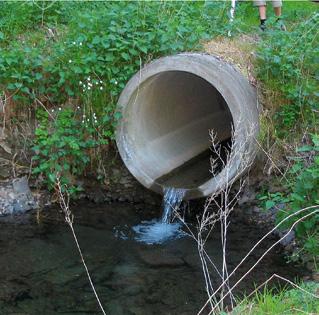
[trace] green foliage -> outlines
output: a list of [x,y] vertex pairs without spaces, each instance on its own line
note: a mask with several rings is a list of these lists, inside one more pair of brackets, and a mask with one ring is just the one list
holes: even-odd
[[[217,34],[225,32],[225,28],[216,25],[226,25],[227,17],[225,3],[203,2],[119,2],[81,3],[54,3],[46,9],[44,18],[45,26],[31,35],[21,34],[21,41],[5,41],[5,45],[1,45],[0,72],[1,88],[8,90],[14,95],[16,100],[24,99],[27,104],[45,94],[53,104],[60,104],[70,97],[81,97],[81,90],[79,86],[79,81],[90,75],[105,81],[105,92],[109,97],[109,102],[114,103],[114,99],[119,93],[129,78],[146,62],[153,58],[182,51],[192,50],[199,47],[199,41]],[[23,26],[37,28],[41,23],[43,13],[40,5],[29,3],[15,4],[3,3],[3,12],[16,10],[21,13],[22,18],[17,20],[13,14],[8,16],[4,14],[0,17],[2,38],[8,38],[10,32],[6,25],[11,25],[14,31],[22,31]],[[48,33],[48,27],[55,24],[51,21],[60,22],[59,26],[51,29],[54,34]],[[40,14],[41,18],[35,18]]]
[[284,222],[280,227],[284,229],[290,228],[294,223],[305,215],[310,216],[298,223],[295,227],[296,236],[302,247],[302,249],[299,254],[306,252],[315,257],[319,257],[319,213],[311,214],[315,210],[319,209],[319,136],[313,133],[310,144],[300,147],[296,150],[297,155],[294,159],[294,164],[287,174],[289,181],[286,185],[287,193],[270,193],[263,195],[259,198],[263,207],[267,210],[280,204],[284,204],[284,207],[279,207],[277,215],[277,223],[281,222],[282,220],[304,208],[317,205],[318,207],[310,209],[292,217]]
[[103,144],[108,144],[107,139],[101,135],[106,133],[105,130],[101,132],[101,126],[103,126],[103,121],[107,120],[107,115],[103,118],[101,123],[98,125],[98,119],[95,114],[90,118],[81,111],[79,107],[75,110],[69,106],[65,108],[49,112],[42,109],[37,111],[37,116],[39,123],[35,133],[35,137],[33,149],[35,153],[33,160],[37,165],[33,170],[34,174],[42,174],[49,188],[54,188],[56,181],[58,175],[62,185],[67,185],[71,192],[75,192],[80,188],[75,183],[76,176],[82,175],[90,161],[90,157],[89,150]]
[[318,291],[319,285],[313,282],[304,283],[299,285],[304,291],[297,288],[289,290],[283,289],[277,294],[266,287],[262,292],[258,292],[253,299],[246,299],[229,314],[234,315],[249,315],[247,314],[262,315],[271,314],[271,315],[294,314],[318,314],[319,310],[319,300],[315,298],[310,294],[306,293],[307,292],[314,294]]
[[[296,159],[294,166],[290,170],[290,176],[294,179],[289,188],[291,192],[288,196],[288,206],[287,210],[282,210],[278,212],[278,221],[282,220],[288,215],[298,211],[303,208],[311,206],[318,205],[317,211],[319,207],[319,138],[317,134],[312,136],[313,145],[309,145],[301,147],[296,151],[300,154]],[[295,228],[296,236],[302,243],[304,247],[304,250],[314,256],[319,256],[319,213],[317,213],[299,223]],[[286,228],[291,225],[303,216],[311,213],[316,209],[312,209],[295,216],[287,221]]]
[[319,74],[319,49],[317,31],[319,23],[319,17],[317,13],[312,15],[309,19],[300,23],[290,32],[284,32],[276,30],[269,31],[259,45],[258,50],[258,76],[264,82],[266,86],[270,84],[281,92],[284,99],[286,100],[279,109],[275,118],[277,135],[282,138],[290,134],[292,129],[300,130],[305,126],[315,128],[318,124],[318,117],[317,113],[319,108],[318,80]]
[[284,203],[288,201],[288,199],[284,197],[284,196],[281,192],[271,193],[267,192],[269,193],[261,194],[258,197],[258,199],[265,210],[269,210],[277,205],[281,203]]
[[[152,59],[169,54],[199,49],[201,40],[226,32],[227,11],[228,5],[223,2],[132,2],[128,1],[112,2],[59,2],[32,1],[19,3],[0,2],[0,88],[21,108],[35,109],[40,103],[42,107],[50,108],[50,115],[40,111],[37,116],[40,123],[36,130],[34,150],[37,152],[35,174],[43,174],[50,188],[58,174],[62,177],[63,183],[74,184],[74,178],[84,172],[92,158],[91,149],[114,138],[114,126],[120,114],[113,112],[120,93],[131,76]],[[93,125],[86,126],[88,118],[80,115],[78,110],[73,113],[66,104],[73,104],[73,108],[79,105],[83,114],[100,117]],[[51,110],[59,107],[63,109],[56,114],[51,114]]]
[[[272,24],[258,45],[257,68],[258,76],[265,86],[271,90],[279,91],[282,102],[277,108],[274,118],[274,132],[273,137],[279,142],[296,142],[301,136],[305,139],[309,135],[308,144],[299,148],[294,158],[289,157],[293,164],[286,174],[288,181],[284,186],[284,192],[268,193],[261,196],[260,200],[263,207],[267,210],[273,207],[278,207],[277,223],[303,208],[319,204],[318,130],[319,121],[318,117],[319,103],[318,85],[319,71],[319,53],[318,36],[319,14],[313,12],[307,17],[310,12],[296,4],[290,4],[292,10],[288,12],[290,20],[296,23],[292,26],[288,26],[289,32],[278,31]],[[319,233],[318,229],[319,215],[315,213],[296,225],[295,230],[297,239],[301,248],[299,258],[306,252],[312,256],[319,256]],[[288,220],[282,227],[288,228],[303,216],[311,213],[312,209]],[[303,134],[306,129],[308,134]]]

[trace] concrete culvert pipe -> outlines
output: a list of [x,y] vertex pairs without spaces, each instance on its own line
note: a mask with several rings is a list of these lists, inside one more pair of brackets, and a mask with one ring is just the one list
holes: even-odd
[[[159,59],[147,65],[134,75],[123,90],[118,102],[118,109],[122,115],[116,134],[116,141],[121,156],[126,166],[136,179],[146,187],[162,194],[165,187],[186,188],[186,200],[207,196],[220,190],[230,181],[241,175],[254,158],[255,148],[255,138],[259,130],[257,100],[255,89],[249,83],[247,79],[230,65],[210,55],[194,54],[180,54]],[[217,172],[211,173],[212,144],[210,134],[211,130],[216,136],[214,141],[228,149],[227,159]]]

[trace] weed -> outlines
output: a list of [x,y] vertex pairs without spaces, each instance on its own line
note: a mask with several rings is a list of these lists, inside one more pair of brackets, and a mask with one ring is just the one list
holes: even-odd
[[268,35],[260,44],[258,48],[258,74],[260,79],[264,82],[266,86],[270,84],[278,89],[286,100],[286,102],[280,106],[275,117],[276,125],[276,132],[279,137],[287,137],[291,131],[292,128],[298,131],[307,126],[307,128],[316,128],[318,118],[316,114],[318,110],[318,99],[317,80],[318,64],[316,62],[319,51],[318,40],[317,38],[318,14],[314,14],[312,17],[296,26],[291,32],[269,31]]
[[35,139],[33,149],[36,154],[33,158],[34,161],[38,162],[38,166],[33,169],[34,174],[43,174],[46,182],[49,188],[53,189],[58,176],[63,184],[69,187],[71,193],[75,193],[81,189],[75,181],[77,175],[82,175],[90,160],[89,150],[100,145],[109,143],[103,136],[98,135],[97,116],[90,117],[82,113],[79,107],[75,110],[69,106],[55,111],[48,112],[42,109],[38,110],[37,115],[39,125],[35,133]]
[[[299,147],[296,151],[296,156],[293,157],[294,163],[287,175],[289,180],[285,186],[287,192],[281,192],[261,194],[259,198],[261,205],[267,210],[273,207],[277,207],[277,224],[293,213],[304,207],[315,205],[319,205],[319,138],[317,134],[312,134],[309,144]],[[301,248],[298,255],[294,258],[304,258],[304,252],[314,257],[319,257],[319,231],[318,227],[319,217],[317,214],[308,219],[299,223],[295,228],[296,236]],[[282,229],[287,229],[302,216],[295,216],[282,225]]]
[[240,306],[236,307],[231,313],[231,315],[262,315],[269,314],[273,315],[292,314],[317,314],[319,310],[319,304],[318,299],[315,298],[310,294],[305,293],[309,292],[315,295],[318,288],[318,284],[313,282],[299,284],[301,289],[296,288],[288,290],[284,289],[276,293],[266,287],[263,291],[255,293],[255,299],[244,299]]

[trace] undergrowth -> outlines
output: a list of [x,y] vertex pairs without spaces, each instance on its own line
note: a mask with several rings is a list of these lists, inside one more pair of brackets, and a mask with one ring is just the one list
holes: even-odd
[[[318,29],[319,21],[319,13],[313,13],[306,19],[293,25],[288,33],[274,30],[267,32],[257,48],[257,68],[258,76],[266,89],[275,90],[279,96],[281,103],[273,105],[272,110],[273,131],[266,140],[279,148],[283,166],[281,176],[281,188],[276,192],[263,194],[259,197],[263,206],[268,210],[273,207],[278,208],[277,221],[279,222],[300,209],[308,206],[319,205],[319,133],[318,129],[319,123],[319,96],[318,91],[319,65],[318,61],[319,51]],[[299,249],[292,255],[294,259],[308,260],[312,257],[318,260],[319,254],[319,218],[318,214],[314,214],[297,225],[295,229]],[[282,228],[288,228],[302,217],[296,216],[285,224]]]
[[283,95],[285,102],[281,104],[276,104],[275,125],[275,135],[282,138],[288,138],[292,135],[295,136],[297,132],[301,134],[305,129],[317,131],[318,125],[319,98],[318,87],[319,64],[318,59],[319,54],[318,33],[319,14],[315,13],[311,17],[295,26],[294,29],[289,32],[268,31],[264,39],[258,46],[258,65],[257,69],[259,78],[264,82],[266,86],[270,86],[278,91]]
[[[197,50],[201,47],[200,41],[227,32],[227,4],[222,2],[96,2],[24,2],[20,3],[0,2],[0,87],[13,108],[36,111],[40,123],[36,129],[33,149],[36,154],[34,174],[42,174],[49,188],[58,171],[62,182],[72,185],[72,191],[77,191],[74,176],[83,174],[89,166],[97,167],[95,162],[103,157],[89,154],[94,148],[112,141],[114,134],[114,123],[119,118],[114,111],[118,96],[131,76],[146,63],[155,58],[184,51]],[[62,107],[62,112],[57,115],[44,115],[45,111],[51,113]],[[82,116],[71,112],[77,113],[82,112]]]
[[234,315],[280,315],[287,314],[291,315],[296,314],[319,314],[319,301],[312,295],[316,295],[319,288],[318,284],[314,282],[301,284],[300,288],[310,293],[309,294],[297,288],[288,290],[284,289],[278,293],[266,287],[263,291],[257,292],[253,298],[245,299],[229,314]]

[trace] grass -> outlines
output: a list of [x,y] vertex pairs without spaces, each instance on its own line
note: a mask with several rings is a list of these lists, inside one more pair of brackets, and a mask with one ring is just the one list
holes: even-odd
[[[255,298],[244,299],[229,315],[281,315],[288,314],[286,315],[313,314],[319,314],[319,299],[297,288],[289,290],[283,289],[279,293],[275,293],[271,290],[266,288],[262,292],[256,293]],[[313,294],[318,296],[319,292],[319,283],[313,282],[309,282],[301,285],[301,288]]]
[[[285,1],[283,4],[282,15],[288,29],[289,31],[294,25],[294,24],[306,19],[317,10],[319,10],[319,5],[309,1]],[[249,33],[254,32],[257,30],[259,31],[259,22],[258,9],[252,5],[253,4],[249,1],[245,2],[238,2],[236,7],[235,22],[239,28],[241,32]],[[267,17],[270,19],[274,17],[274,13],[272,9],[271,4],[268,4],[267,11]]]

